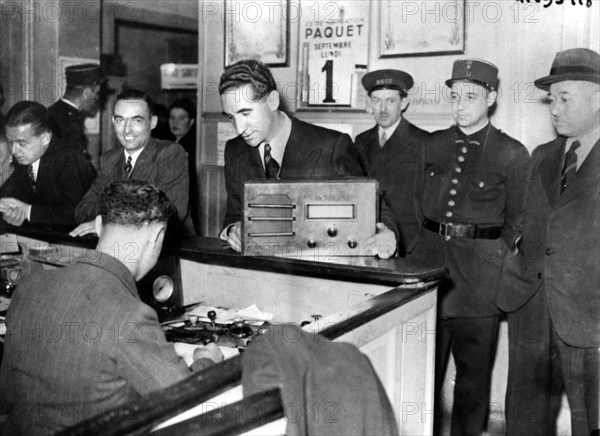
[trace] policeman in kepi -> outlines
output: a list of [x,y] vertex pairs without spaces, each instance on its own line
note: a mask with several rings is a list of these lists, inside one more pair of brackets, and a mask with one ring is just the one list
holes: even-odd
[[[518,225],[523,215],[526,166],[529,158],[527,149],[520,143],[494,127],[488,117],[496,102],[498,85],[498,68],[489,62],[473,59],[467,59],[454,62],[452,77],[446,83],[450,89],[454,126],[435,132],[425,141],[417,171],[416,192],[417,215],[423,227],[410,250],[412,255],[436,260],[447,267],[448,279],[439,289],[436,355],[436,395],[438,406],[447,358],[451,350],[456,366],[456,372],[451,429],[451,435],[480,435],[483,429],[488,412],[491,373],[496,350],[500,315],[496,305],[499,278],[504,255],[517,239]],[[436,425],[439,425],[440,407],[436,407]]]

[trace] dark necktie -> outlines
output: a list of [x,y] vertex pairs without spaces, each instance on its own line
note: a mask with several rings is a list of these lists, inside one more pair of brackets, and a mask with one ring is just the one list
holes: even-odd
[[129,155],[128,158],[124,168],[125,178],[128,179],[129,179],[133,170],[132,159],[131,155],[130,157]]
[[267,179],[278,179],[279,169],[280,171],[280,166],[276,160],[271,156],[271,147],[269,144],[265,144],[264,151],[264,158],[265,170]]
[[36,180],[34,172],[33,167],[32,165],[28,165],[27,169],[29,178],[30,178],[31,184],[34,191],[36,190]]
[[577,155],[575,151],[580,145],[580,141],[574,141],[566,154],[561,178],[561,195],[568,185],[572,183],[573,179],[576,174],[577,166]]

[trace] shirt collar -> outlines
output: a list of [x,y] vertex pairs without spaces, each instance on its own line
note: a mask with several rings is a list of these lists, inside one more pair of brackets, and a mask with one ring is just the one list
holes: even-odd
[[580,142],[580,146],[575,150],[577,157],[577,169],[579,169],[582,164],[600,138],[600,126],[597,126],[589,132],[585,134],[578,137],[573,137],[567,138],[564,151],[565,155],[570,148],[572,143],[576,140]]
[[264,168],[264,146],[267,142],[271,147],[271,155],[279,164],[281,167],[286,146],[290,136],[292,124],[290,119],[284,112],[279,112],[283,117],[283,122],[281,127],[275,136],[269,140],[262,143],[259,148],[259,152],[261,156],[261,160]]
[[37,179],[38,170],[39,170],[40,159],[37,160],[31,164],[30,165],[32,169],[33,174],[35,179]]
[[402,119],[401,117],[397,122],[390,126],[386,128],[379,126],[378,131],[378,136],[380,139],[383,133],[384,131],[385,133],[386,137],[389,141],[389,139],[393,134],[399,125]]
[[124,156],[126,161],[127,161],[129,156],[131,156],[132,160],[131,162],[133,167],[135,164],[138,158],[141,153],[145,148],[145,147],[142,148],[137,150],[131,153],[124,149]]
[[75,105],[76,104],[64,98],[61,98],[60,100],[76,109],[77,110],[79,110],[79,108]]

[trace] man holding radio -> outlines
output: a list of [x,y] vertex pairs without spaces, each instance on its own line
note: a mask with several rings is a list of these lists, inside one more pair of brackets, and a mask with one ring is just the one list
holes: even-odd
[[[242,200],[245,180],[311,179],[315,180],[345,176],[362,176],[363,172],[357,160],[351,138],[346,134],[310,124],[289,116],[279,109],[280,97],[274,78],[268,68],[257,60],[242,60],[226,68],[220,79],[219,90],[224,113],[233,124],[239,136],[227,142],[225,149],[225,175],[227,194],[227,210],[220,237],[237,251],[241,251],[241,219],[243,212]],[[382,223],[378,223],[379,234],[366,242],[374,253],[382,257],[390,257],[396,252],[396,238],[393,232]]]

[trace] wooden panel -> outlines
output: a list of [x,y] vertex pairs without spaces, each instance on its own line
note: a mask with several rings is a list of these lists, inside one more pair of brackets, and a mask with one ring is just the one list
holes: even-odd
[[[369,357],[386,390],[395,411],[396,420],[401,434],[431,435],[433,431],[433,404],[436,309],[437,292],[433,291],[384,315],[342,336],[338,340],[352,343],[360,347],[361,351]],[[326,317],[322,322],[328,322]]]
[[214,164],[201,164],[201,171],[200,196],[202,233],[204,236],[217,237],[222,227],[222,223],[225,216],[227,196],[225,186],[224,167]]

